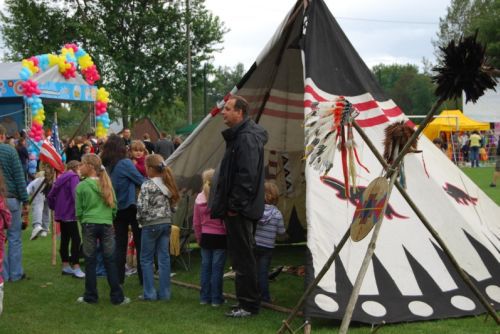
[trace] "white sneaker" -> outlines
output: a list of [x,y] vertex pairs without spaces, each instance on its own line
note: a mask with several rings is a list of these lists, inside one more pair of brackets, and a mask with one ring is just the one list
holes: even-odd
[[3,310],[3,304],[4,290],[4,286],[3,282],[0,286],[0,315],[2,314]]
[[85,273],[79,268],[75,268],[77,269],[73,269],[73,277],[80,279],[86,278],[85,277]]
[[35,240],[43,230],[43,229],[40,225],[36,225],[33,229],[30,238],[30,240]]
[[47,238],[48,232],[44,230],[43,230],[40,234],[40,236],[45,238],[46,236]]

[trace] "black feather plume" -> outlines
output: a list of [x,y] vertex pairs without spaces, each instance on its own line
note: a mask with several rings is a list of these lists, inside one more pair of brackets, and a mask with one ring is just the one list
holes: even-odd
[[462,94],[462,89],[465,93],[466,101],[476,102],[479,97],[483,95],[486,89],[494,89],[497,80],[492,76],[494,69],[488,65],[485,56],[485,47],[477,41],[477,30],[474,35],[463,38],[457,43],[453,40],[445,47],[440,48],[443,54],[442,65],[435,66],[432,70],[438,73],[431,78],[437,85],[435,92],[436,96],[443,99],[451,99],[460,97]]

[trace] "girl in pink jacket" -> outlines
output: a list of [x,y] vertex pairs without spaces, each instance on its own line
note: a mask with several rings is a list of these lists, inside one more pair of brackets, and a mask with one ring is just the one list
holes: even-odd
[[196,239],[201,249],[202,262],[200,283],[201,287],[200,298],[200,305],[210,304],[215,307],[219,306],[224,303],[223,292],[223,275],[226,256],[226,230],[222,220],[210,218],[210,210],[208,206],[208,201],[214,169],[210,169],[203,172],[202,176],[203,184],[203,191],[199,193],[195,201],[193,219],[193,226]]

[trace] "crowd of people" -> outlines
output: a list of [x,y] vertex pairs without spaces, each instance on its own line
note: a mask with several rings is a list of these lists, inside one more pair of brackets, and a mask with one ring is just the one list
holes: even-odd
[[[27,278],[22,265],[22,229],[27,227],[30,207],[32,229],[30,240],[45,237],[50,233],[50,209],[60,226],[61,239],[59,252],[62,264],[61,274],[85,280],[83,292],[76,302],[92,304],[98,302],[97,282],[98,262],[102,258],[110,290],[111,303],[117,305],[130,303],[123,290],[130,230],[136,251],[138,279],[144,290],[139,299],[147,301],[171,299],[169,242],[173,217],[180,196],[172,169],[166,165],[166,160],[180,144],[179,140],[172,141],[165,132],[155,144],[151,142],[149,135],[145,134],[143,140],[132,140],[130,129],[123,129],[121,136],[113,134],[104,140],[96,138],[91,134],[62,142],[67,162],[63,173],[57,173],[51,164],[41,162],[30,171],[31,156],[26,152],[25,137],[21,135],[14,147],[7,139],[5,127],[0,126],[0,314],[3,309],[4,282],[14,282]],[[285,233],[283,218],[276,206],[279,195],[277,186],[264,180],[264,146],[267,140],[267,132],[248,117],[248,103],[241,97],[233,96],[225,105],[222,115],[228,128],[221,133],[227,145],[225,155],[217,168],[203,172],[203,186],[195,201],[193,212],[193,229],[201,251],[200,304],[219,306],[225,302],[223,295],[223,276],[227,251],[235,274],[235,284],[238,303],[225,315],[238,318],[258,314],[261,301],[271,302],[267,278],[276,236]],[[159,282],[156,288],[154,279],[155,263],[158,269]],[[80,269],[81,250],[85,260],[85,270]]]

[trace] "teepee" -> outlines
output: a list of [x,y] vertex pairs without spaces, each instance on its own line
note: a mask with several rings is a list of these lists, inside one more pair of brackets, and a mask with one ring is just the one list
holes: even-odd
[[[269,141],[266,146],[267,176],[276,180],[281,190],[280,207],[287,221],[307,223],[308,262],[306,280],[313,279],[330,255],[351,222],[360,192],[351,191],[347,198],[339,153],[335,155],[334,166],[324,178],[304,160],[304,116],[310,113],[315,102],[332,101],[342,95],[351,102],[360,113],[356,120],[381,153],[383,149],[384,130],[387,125],[408,119],[398,106],[384,94],[369,70],[355,50],[322,0],[300,1],[291,10],[249,71],[229,94],[240,94],[250,102],[252,117],[269,132]],[[483,313],[484,309],[460,278],[440,247],[399,192],[393,190],[373,259],[363,283],[352,320],[369,323],[394,322],[453,317]],[[496,309],[500,309],[500,208],[454,165],[423,135],[418,144],[423,153],[407,155],[404,161],[408,194],[439,234],[464,270]],[[200,174],[204,169],[217,166],[226,147],[220,134],[225,127],[219,113],[223,100],[204,120],[169,159],[181,189],[196,192],[200,186]],[[337,259],[308,300],[304,311],[307,316],[341,319],[369,241],[368,237],[358,243],[348,241]],[[357,185],[361,190],[384,171],[364,141],[354,133],[359,158],[368,171],[361,168],[357,171]]]

